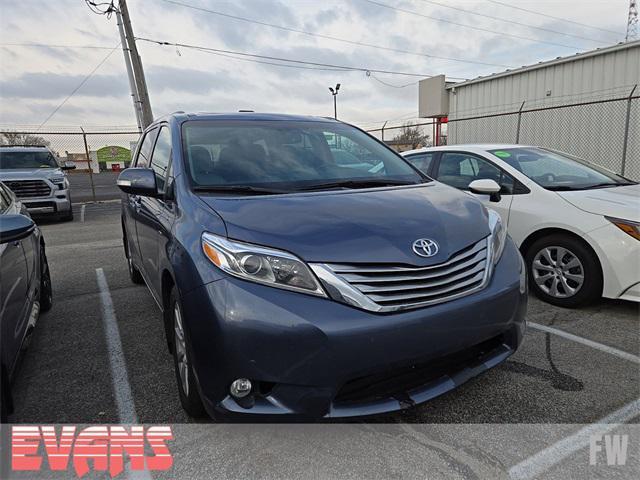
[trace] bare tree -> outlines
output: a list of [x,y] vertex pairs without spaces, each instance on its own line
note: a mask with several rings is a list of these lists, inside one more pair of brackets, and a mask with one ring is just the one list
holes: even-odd
[[42,137],[40,136],[25,133],[13,132],[4,132],[0,134],[0,145],[18,145],[41,146],[50,146],[50,142]]
[[401,131],[392,140],[399,143],[404,143],[412,146],[412,150],[424,146],[428,146],[430,137],[428,134],[423,133],[420,127],[411,122],[407,122],[403,125]]

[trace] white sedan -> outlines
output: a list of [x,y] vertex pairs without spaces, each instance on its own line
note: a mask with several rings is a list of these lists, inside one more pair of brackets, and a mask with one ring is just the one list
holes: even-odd
[[511,236],[521,250],[529,272],[530,286],[539,297],[552,304],[567,307],[579,306],[601,297],[640,302],[640,185],[604,169],[568,155],[538,147],[518,145],[451,145],[402,152],[405,158],[429,176],[441,182],[468,192],[499,213]]

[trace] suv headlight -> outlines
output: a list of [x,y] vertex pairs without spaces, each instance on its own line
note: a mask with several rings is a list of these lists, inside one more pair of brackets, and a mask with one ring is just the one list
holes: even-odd
[[205,232],[202,236],[202,244],[203,252],[210,261],[219,268],[229,274],[243,279],[280,288],[326,297],[325,293],[315,276],[305,263],[290,253],[269,248],[229,240],[220,236]]
[[502,222],[499,214],[493,210],[488,209],[488,220],[491,233],[490,237],[491,255],[493,266],[499,261],[504,250],[507,235],[507,231]]
[[66,177],[62,176],[58,177],[54,177],[50,178],[50,181],[57,186],[62,190],[66,188],[67,188],[68,184]]

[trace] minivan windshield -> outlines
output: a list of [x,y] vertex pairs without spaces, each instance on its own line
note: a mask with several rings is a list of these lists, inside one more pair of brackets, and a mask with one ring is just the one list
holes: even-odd
[[309,190],[321,190],[339,188],[360,188],[421,183],[429,180],[416,171],[400,157],[360,130],[345,124],[317,121],[218,121],[187,121],[183,127],[183,139],[184,157],[195,189],[201,191],[223,191],[244,194],[285,193]]
[[54,157],[49,151],[4,151],[0,150],[0,169],[23,169],[46,168],[58,168],[59,166]]
[[580,190],[611,187],[635,184],[632,181],[580,159],[546,149],[538,148],[523,147],[492,150],[490,152],[546,189],[557,191]]

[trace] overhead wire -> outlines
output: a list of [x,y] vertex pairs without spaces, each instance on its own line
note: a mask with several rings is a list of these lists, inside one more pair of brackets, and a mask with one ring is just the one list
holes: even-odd
[[[393,6],[373,0],[361,0],[366,2],[383,8],[388,9],[445,23],[479,31],[490,33],[496,35],[519,39],[537,43],[563,47],[578,50],[580,49],[580,47],[572,45],[538,39],[499,31],[477,26],[465,24],[450,20],[420,13],[415,11]],[[162,0],[165,1],[172,1],[170,0]]]
[[170,46],[180,48],[192,49],[207,52],[224,53],[222,54],[233,55],[277,62],[285,62],[300,65],[304,65],[333,68],[343,71],[358,71],[366,73],[369,72],[385,74],[428,78],[433,76],[433,74],[429,74],[399,71],[379,69],[359,66],[351,66],[328,63],[310,61],[273,56],[250,53],[196,45],[158,40],[141,37],[136,37],[136,40],[147,42],[163,46]]
[[495,0],[486,0],[489,2],[525,12],[549,18],[569,23],[610,33],[620,36],[622,32],[619,32],[590,25],[574,21],[569,19],[558,17],[541,12],[532,10],[506,3],[501,1]]
[[111,50],[113,47],[104,46],[82,45],[62,45],[56,44],[34,43],[0,43],[0,47],[26,47],[49,48],[55,48],[78,49],[92,49]]
[[80,89],[95,73],[109,58],[120,46],[120,41],[116,46],[112,48],[110,52],[93,68],[90,73],[83,78],[83,79],[71,92],[45,119],[38,127],[36,130],[36,132],[40,130],[66,103],[69,99],[73,97]]
[[510,19],[498,17],[491,15],[462,8],[431,0],[418,0],[426,3],[468,14],[499,21],[508,23],[511,25],[517,25],[529,28],[575,38],[598,43],[602,43],[603,39],[596,39],[561,31],[539,26],[529,24]]
[[318,33],[275,24],[218,11],[181,2],[174,0],[160,0],[167,3],[235,20],[259,25],[299,34],[341,42],[349,44],[382,50],[447,61],[488,66],[511,68],[512,66],[508,65],[488,62],[437,55],[378,45]]

